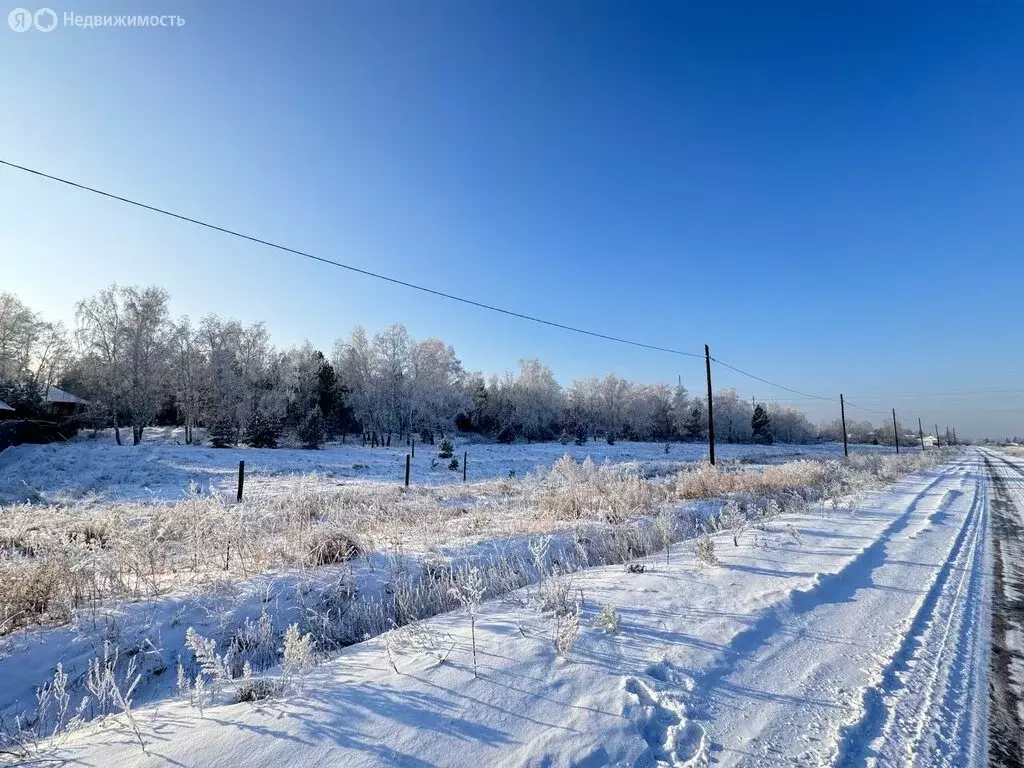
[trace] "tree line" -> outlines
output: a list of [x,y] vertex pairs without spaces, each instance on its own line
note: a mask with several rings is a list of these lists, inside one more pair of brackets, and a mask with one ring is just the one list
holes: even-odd
[[[375,445],[416,436],[428,441],[457,430],[492,437],[501,442],[558,440],[584,443],[589,440],[706,440],[707,402],[680,386],[635,383],[612,374],[560,385],[549,367],[534,359],[521,360],[517,371],[489,377],[465,370],[453,347],[436,338],[417,341],[398,323],[370,337],[360,326],[336,341],[329,354],[307,343],[287,350],[275,348],[263,323],[244,324],[212,314],[197,320],[171,317],[168,294],[163,288],[113,285],[77,303],[74,329],[44,320],[11,293],[0,293],[0,398],[27,416],[42,415],[45,390],[55,384],[90,402],[80,420],[83,427],[112,427],[119,445],[125,431],[137,445],[148,426],[173,424],[183,427],[186,443],[194,442],[196,427],[205,427],[212,444],[275,447],[282,439],[311,447],[353,434]],[[751,403],[730,389],[713,394],[716,438],[725,442],[800,442],[842,439],[838,422],[815,428],[801,412],[772,403]],[[848,433],[853,441],[886,442],[887,434],[866,422],[849,422]]]

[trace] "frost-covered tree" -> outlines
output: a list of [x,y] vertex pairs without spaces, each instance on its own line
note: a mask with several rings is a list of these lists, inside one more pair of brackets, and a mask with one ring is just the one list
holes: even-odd
[[520,361],[520,375],[513,380],[511,387],[511,398],[514,414],[514,419],[524,437],[530,440],[543,440],[552,439],[557,432],[558,420],[564,406],[563,393],[550,369],[535,359],[525,359]]
[[119,294],[119,288],[116,284],[78,302],[76,314],[78,342],[82,357],[80,363],[81,379],[88,383],[90,395],[96,404],[105,411],[114,430],[116,442],[121,445],[120,425],[125,409],[125,365],[123,315]]
[[751,421],[752,415],[752,409],[750,403],[740,398],[734,388],[714,393],[714,423],[716,440],[730,443],[737,442],[749,442],[752,437]]
[[453,428],[457,415],[467,410],[470,403],[462,388],[464,372],[453,348],[437,339],[432,338],[421,342],[413,342],[411,349],[408,386],[408,430],[414,433],[439,431],[443,433]]
[[133,435],[133,444],[137,445],[142,440],[144,428],[153,423],[166,389],[168,366],[170,330],[168,308],[169,297],[166,291],[155,286],[140,288],[132,286],[120,289],[121,313],[121,328],[125,338],[123,342],[125,389],[124,400]]
[[184,427],[186,444],[191,444],[194,438],[193,430],[201,416],[204,403],[205,389],[205,376],[207,361],[202,349],[198,335],[187,316],[183,316],[172,326],[169,339],[171,376],[173,383],[175,403]]

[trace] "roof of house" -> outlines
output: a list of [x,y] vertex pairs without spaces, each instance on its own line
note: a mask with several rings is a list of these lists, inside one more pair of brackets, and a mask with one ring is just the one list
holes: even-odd
[[63,403],[89,405],[88,401],[80,398],[73,394],[54,386],[50,386],[47,390],[44,400],[49,403]]
[[0,399],[0,411],[14,411],[15,409]]

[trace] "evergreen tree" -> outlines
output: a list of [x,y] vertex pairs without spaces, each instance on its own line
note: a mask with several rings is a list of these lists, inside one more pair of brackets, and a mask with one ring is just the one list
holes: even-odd
[[236,434],[235,426],[231,418],[226,414],[220,414],[209,428],[209,436],[211,440],[211,444],[216,448],[223,448],[235,445],[237,439]]
[[318,351],[319,365],[316,372],[316,400],[322,415],[327,419],[326,429],[332,434],[335,430],[335,421],[329,418],[339,404],[338,382],[334,367],[324,357],[322,353]]
[[690,440],[700,440],[704,437],[707,424],[707,421],[702,402],[695,402],[690,409],[684,427],[684,438]]
[[251,448],[276,448],[282,430],[279,421],[262,413],[258,408],[252,415],[246,427],[245,436],[245,441]]
[[766,408],[761,404],[757,404],[754,410],[751,421],[753,443],[768,445],[774,443],[774,438],[771,420],[770,416]]
[[298,434],[300,440],[305,448],[316,449],[321,446],[325,438],[326,427],[324,419],[319,407],[314,406],[308,413],[301,425]]

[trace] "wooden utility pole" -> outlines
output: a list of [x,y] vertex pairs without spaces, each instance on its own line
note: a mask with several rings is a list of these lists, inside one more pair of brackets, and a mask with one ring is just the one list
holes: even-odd
[[925,445],[923,433],[923,428],[920,416],[919,418],[919,431],[922,451],[926,450],[925,449]]
[[848,458],[848,442],[845,415],[845,406],[843,394],[841,392],[840,396],[842,431],[842,435],[844,450],[844,456]]
[[896,453],[899,454],[899,438],[896,418],[895,409],[892,409],[892,415],[894,430],[895,445]]
[[705,345],[706,374],[707,380],[708,431],[709,451],[709,458],[711,465],[715,465],[715,443],[714,432],[713,409],[713,399],[711,369],[711,359],[709,346]]
[[245,463],[243,459],[242,461],[239,461],[237,491],[237,502],[241,502],[243,498],[244,476]]

